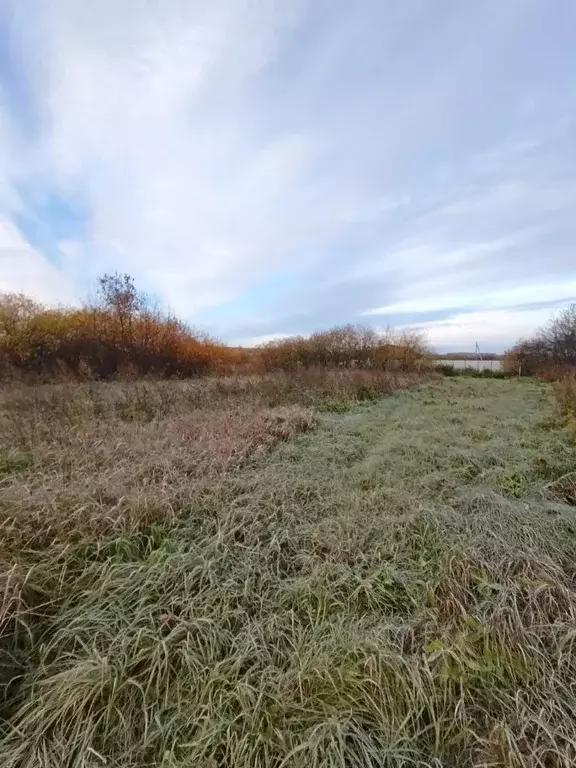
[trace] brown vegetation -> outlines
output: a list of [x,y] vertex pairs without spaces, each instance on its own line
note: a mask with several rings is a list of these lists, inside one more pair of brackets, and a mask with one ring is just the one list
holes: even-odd
[[65,383],[32,387],[5,386],[0,395],[0,528],[5,552],[38,543],[112,530],[134,531],[153,522],[171,520],[190,507],[203,484],[236,468],[250,457],[268,450],[274,443],[311,428],[316,421],[315,410],[341,410],[358,401],[372,398],[423,380],[420,374],[318,369],[245,377],[208,377],[185,382],[145,381]]
[[576,374],[566,374],[554,383],[556,398],[565,427],[572,435],[576,441]]
[[422,336],[416,332],[407,331],[400,333],[389,332],[381,334],[369,327],[363,326],[346,325],[328,330],[314,333],[308,337],[297,336],[271,342],[260,349],[259,356],[263,366],[267,370],[279,369],[289,370],[313,365],[332,366],[346,366],[380,368],[392,368],[398,370],[413,369],[427,364],[429,353]]
[[0,363],[5,380],[0,395],[0,521],[4,552],[24,546],[113,530],[134,531],[151,523],[175,518],[190,505],[204,482],[225,474],[282,439],[312,427],[317,411],[346,409],[352,403],[380,396],[433,375],[426,367],[425,347],[418,335],[382,336],[367,328],[347,326],[313,334],[309,339],[293,338],[250,351],[228,347],[194,331],[179,320],[153,307],[148,298],[137,291],[130,276],[117,274],[101,277],[96,301],[80,309],[46,309],[22,295],[7,294],[0,298]]
[[550,380],[555,380],[562,377],[567,373],[576,371],[576,305],[575,303],[551,319],[547,325],[539,330],[532,338],[520,340],[506,353],[502,364],[503,370],[512,373],[520,372],[525,375],[535,375]]
[[138,292],[130,276],[115,274],[101,277],[96,301],[81,308],[48,309],[22,295],[6,294],[0,297],[0,376],[6,378],[22,376],[92,379],[132,378],[147,375],[166,378],[184,378],[212,373],[257,372],[306,368],[315,366],[389,368],[396,370],[411,370],[424,364],[427,358],[427,350],[421,336],[412,332],[379,334],[371,328],[349,325],[315,333],[308,337],[291,337],[251,350],[227,346],[191,328],[180,320],[160,310],[143,294]]
[[[59,621],[76,649],[91,647],[108,671],[116,668],[124,652],[106,648],[98,632],[66,615],[68,596],[81,594],[82,616],[101,616],[107,632],[122,644],[123,634],[100,606],[91,607],[91,568],[106,573],[119,566],[128,580],[121,585],[122,599],[137,602],[153,625],[153,634],[144,629],[135,645],[130,638],[124,651],[142,644],[130,672],[135,694],[154,701],[151,713],[168,695],[149,675],[180,628],[180,600],[194,611],[193,601],[205,592],[209,606],[226,617],[214,633],[223,642],[240,640],[245,620],[244,601],[267,591],[268,562],[262,562],[260,587],[249,575],[227,605],[228,586],[236,584],[236,565],[227,563],[218,577],[205,565],[227,556],[229,540],[238,551],[241,568],[258,552],[273,552],[279,577],[293,526],[274,528],[293,505],[297,523],[309,498],[321,501],[323,492],[287,483],[291,495],[276,505],[277,482],[261,485],[270,505],[251,509],[260,457],[282,441],[315,428],[321,411],[342,411],[355,404],[440,375],[427,366],[425,347],[418,336],[380,336],[370,329],[348,326],[251,350],[226,347],[153,307],[126,275],[101,278],[97,302],[79,309],[47,309],[19,294],[0,297],[0,479],[0,763],[20,768],[107,764],[121,766],[172,764],[169,745],[133,750],[130,693],[119,707],[114,703],[106,716],[124,723],[124,745],[110,751],[94,734],[106,729],[96,699],[106,707],[114,675],[83,661],[67,663],[76,655],[58,635]],[[199,647],[210,649],[211,619],[197,611]],[[41,717],[32,711],[53,679],[64,681],[51,705],[40,704]],[[137,729],[147,731],[157,717],[139,709]],[[192,761],[196,765],[237,765],[217,757]],[[256,478],[241,488],[234,483],[253,466]],[[215,664],[202,662],[191,674],[194,680]],[[182,568],[172,569],[172,559],[183,545]],[[81,747],[69,738],[68,727],[87,741]],[[109,604],[119,617],[124,610],[115,596]],[[105,576],[98,589],[121,582]],[[32,720],[40,725],[37,734],[27,732]],[[161,577],[154,587],[147,578],[155,572]],[[181,695],[170,681],[169,687],[178,703]],[[76,700],[68,684],[81,694]],[[56,663],[48,672],[48,657]],[[249,609],[257,621],[258,609]]]
[[199,375],[233,361],[238,353],[191,329],[179,320],[153,307],[138,293],[129,277],[116,275],[101,277],[99,297],[95,304],[78,309],[48,309],[21,295],[9,294],[0,297],[0,365],[5,376],[21,373],[103,379],[127,376],[151,374],[168,377]]

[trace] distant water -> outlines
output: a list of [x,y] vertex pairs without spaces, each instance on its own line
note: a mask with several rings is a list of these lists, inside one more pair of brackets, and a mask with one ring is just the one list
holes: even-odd
[[474,360],[452,359],[442,359],[437,361],[438,365],[448,365],[458,369],[470,368],[476,370],[492,370],[497,371],[501,369],[501,360]]

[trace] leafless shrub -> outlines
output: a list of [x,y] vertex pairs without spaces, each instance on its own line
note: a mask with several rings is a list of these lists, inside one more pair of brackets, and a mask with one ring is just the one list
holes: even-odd
[[511,374],[520,371],[525,374],[537,375],[544,379],[555,380],[564,376],[568,373],[576,371],[576,305],[575,303],[551,319],[548,324],[538,331],[532,338],[521,340],[505,354],[502,368]]

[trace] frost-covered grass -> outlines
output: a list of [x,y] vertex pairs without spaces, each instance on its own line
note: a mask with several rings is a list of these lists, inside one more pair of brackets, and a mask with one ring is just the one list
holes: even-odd
[[[165,510],[142,525],[116,521],[101,530],[86,529],[75,538],[66,528],[54,531],[53,544],[29,531],[28,545],[15,548],[18,532],[6,522],[3,615],[5,678],[9,683],[0,748],[0,764],[9,768],[185,766],[204,768],[349,768],[427,766],[573,766],[576,762],[576,586],[576,509],[549,488],[575,466],[576,447],[558,423],[549,385],[529,381],[456,378],[428,384],[359,405],[344,413],[323,413],[315,431],[291,430],[271,451],[248,454],[230,470],[190,476],[190,489],[174,469],[180,450],[173,449],[165,465],[153,445],[168,434],[160,426],[146,445],[156,457],[139,481],[145,489],[155,471]],[[7,522],[11,492],[21,505],[14,477],[26,485],[49,461],[10,446],[0,487]],[[96,439],[76,448],[98,478],[99,448]],[[135,494],[138,462],[128,454],[118,471]],[[165,513],[173,482],[173,516]],[[70,460],[71,485],[76,489],[75,462]],[[78,430],[76,417],[70,427],[70,441]]]

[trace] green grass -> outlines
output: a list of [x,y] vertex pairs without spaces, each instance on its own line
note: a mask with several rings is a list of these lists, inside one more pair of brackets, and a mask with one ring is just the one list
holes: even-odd
[[57,541],[49,548],[24,550],[4,578],[4,665],[20,674],[8,688],[0,761],[7,768],[139,767],[185,768],[379,768],[491,766],[549,767],[576,765],[576,589],[576,509],[548,492],[545,487],[574,468],[576,447],[556,422],[550,387],[536,382],[458,377],[408,390],[338,413],[322,414],[318,429],[292,438],[233,472],[195,482],[193,496],[181,496],[176,518],[131,531]]

